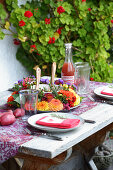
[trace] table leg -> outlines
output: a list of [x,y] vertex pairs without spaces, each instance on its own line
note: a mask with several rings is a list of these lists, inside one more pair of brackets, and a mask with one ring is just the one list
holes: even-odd
[[66,151],[61,154],[52,159],[47,158],[43,158],[35,156],[24,154],[20,153],[14,157],[19,158],[25,159],[24,160],[24,164],[23,162],[22,170],[29,170],[30,167],[30,170],[47,170],[52,166],[57,165],[61,163],[67,159],[70,158],[68,157],[72,155],[67,156],[67,151]]

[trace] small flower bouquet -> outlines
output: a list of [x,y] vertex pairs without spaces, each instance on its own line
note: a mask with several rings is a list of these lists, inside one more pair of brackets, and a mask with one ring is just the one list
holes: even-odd
[[[80,101],[81,101],[80,97],[76,92],[76,86],[72,85],[72,86],[68,83],[69,84],[64,84],[62,79],[59,79],[54,82],[54,85],[51,85],[49,79],[42,79],[41,78],[40,83],[49,85],[49,91],[47,91],[44,89],[39,88],[38,98],[38,102],[36,104],[37,111],[54,111],[69,110],[74,107],[78,105],[79,105]],[[30,76],[28,77],[18,81],[13,88],[14,92],[12,94],[8,99],[7,102],[9,106],[15,106],[19,107],[20,103],[19,99],[19,95],[18,91],[20,90],[33,88],[33,87],[36,83],[36,79],[34,76]]]

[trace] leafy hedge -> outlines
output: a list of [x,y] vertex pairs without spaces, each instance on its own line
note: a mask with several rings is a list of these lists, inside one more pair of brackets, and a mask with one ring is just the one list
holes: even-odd
[[[73,58],[74,62],[81,61],[86,61],[90,63],[91,69],[91,77],[96,81],[112,82],[113,76],[113,63],[112,59],[108,60],[110,56],[110,50],[112,43],[113,36],[111,30],[113,26],[113,4],[112,0],[74,0],[43,0],[38,1],[32,0],[32,3],[28,2],[20,7],[19,8],[17,4],[17,0],[6,0],[7,6],[8,11],[9,9],[9,18],[5,20],[6,15],[1,4],[0,5],[0,18],[2,19],[0,31],[0,38],[3,39],[5,35],[2,31],[2,28],[9,30],[18,43],[14,44],[20,44],[20,48],[19,46],[16,57],[29,71],[33,71],[33,67],[38,64],[41,69],[43,74],[50,74],[50,70],[52,62],[55,61],[57,64],[57,75],[60,76],[61,69],[64,62],[65,54],[65,50],[64,43],[71,42],[73,43]],[[12,24],[16,29],[16,33],[11,31],[10,24]]]

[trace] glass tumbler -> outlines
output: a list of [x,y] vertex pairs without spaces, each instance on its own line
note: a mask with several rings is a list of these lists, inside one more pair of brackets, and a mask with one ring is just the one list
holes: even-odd
[[90,68],[89,63],[85,62],[76,62],[75,65],[75,84],[77,87],[77,93],[80,94],[87,94],[89,91],[89,86],[90,72]]
[[21,108],[25,110],[25,114],[28,115],[33,115],[37,113],[37,110],[36,105],[38,101],[38,91],[33,89],[28,89],[26,90],[20,90],[19,93],[20,100]]

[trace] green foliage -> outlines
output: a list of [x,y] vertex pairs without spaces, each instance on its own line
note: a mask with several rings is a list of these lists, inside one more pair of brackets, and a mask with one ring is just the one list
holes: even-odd
[[4,21],[7,15],[6,16],[6,11],[4,9],[2,4],[0,4],[0,23],[1,25],[4,24],[5,21]]
[[[90,63],[91,69],[91,77],[93,77],[95,81],[111,82],[113,78],[113,60],[111,55],[110,57],[110,50],[113,40],[113,35],[108,32],[113,26],[111,22],[113,18],[113,4],[112,0],[107,1],[105,0],[92,0],[84,2],[81,0],[48,0],[27,2],[25,5],[21,5],[21,7],[18,7],[17,0],[6,0],[8,10],[10,11],[9,22],[16,28],[17,34],[13,33],[12,32],[13,36],[21,41],[21,45],[17,52],[17,58],[29,71],[33,71],[33,66],[38,65],[42,70],[42,74],[50,74],[50,70],[52,62],[56,61],[57,65],[57,75],[60,76],[62,66],[64,62],[65,52],[64,43],[73,42],[73,58],[74,62],[81,61],[85,61]],[[0,3],[0,16],[2,23],[0,27],[0,39],[4,39],[4,33],[2,32],[2,28],[6,28],[10,31],[9,27],[5,27],[5,21],[6,15],[2,5]],[[29,18],[24,16],[25,11],[30,11],[34,14]],[[65,11],[59,14],[57,10],[59,6],[62,6]],[[49,44],[50,37],[55,37],[55,42]],[[26,24],[23,26],[19,26],[19,23],[22,19]],[[48,24],[45,23],[45,18],[50,18],[50,23]],[[31,45],[36,45],[36,48],[31,49]],[[56,31],[60,28],[61,33]]]

